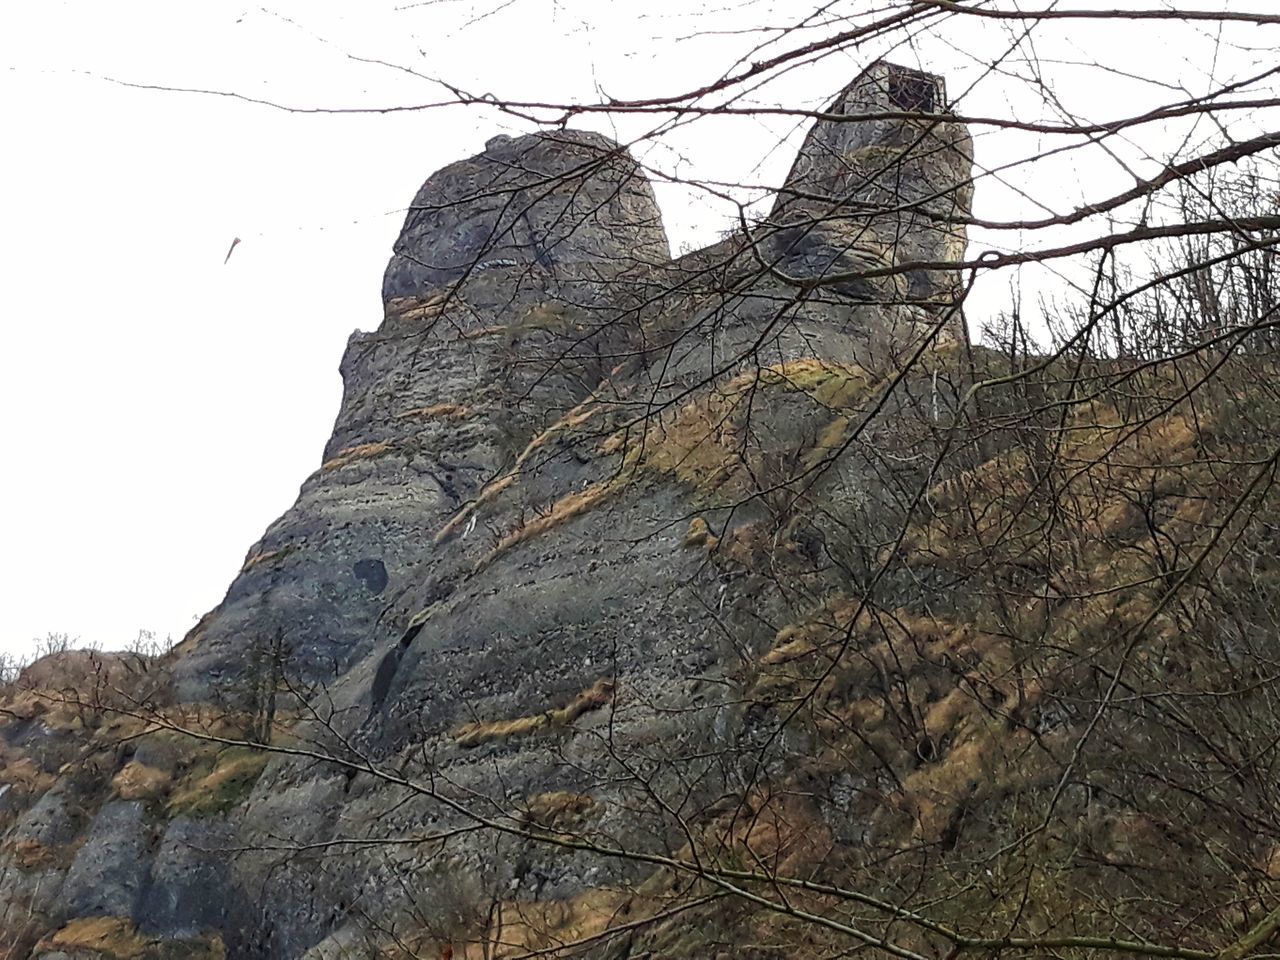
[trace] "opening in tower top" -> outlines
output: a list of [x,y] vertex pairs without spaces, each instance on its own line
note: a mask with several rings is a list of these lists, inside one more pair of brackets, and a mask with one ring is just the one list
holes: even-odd
[[924,73],[892,67],[888,77],[888,97],[895,107],[904,111],[926,113],[935,113],[941,106],[942,96],[937,78]]

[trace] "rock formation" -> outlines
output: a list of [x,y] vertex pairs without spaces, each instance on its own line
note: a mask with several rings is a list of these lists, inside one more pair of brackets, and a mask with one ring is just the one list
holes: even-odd
[[[890,268],[898,264],[955,263],[962,260],[965,246],[964,220],[970,212],[972,147],[968,132],[945,116],[946,94],[942,78],[882,62],[873,65],[824,110],[824,114],[863,119],[852,122],[828,120],[818,123],[807,137],[774,206],[771,219],[787,228],[780,232],[786,251],[780,263],[786,268],[794,264],[800,276],[827,276]],[[914,268],[881,281],[891,286],[890,301],[946,305],[955,297],[955,273]],[[937,121],[925,124],[902,121],[901,114],[938,114]],[[866,279],[855,277],[847,281],[852,293]]]
[[[294,506],[251,549],[224,600],[165,661],[91,660],[68,696],[48,669],[8,695],[0,729],[7,767],[1,780],[0,957],[219,956],[258,958],[505,956],[577,942],[588,955],[707,957],[782,936],[768,957],[820,955],[830,944],[766,925],[754,900],[699,907],[715,887],[688,883],[678,865],[696,855],[731,871],[767,865],[788,876],[859,883],[896,903],[901,859],[987,855],[990,832],[960,843],[964,811],[993,811],[1019,781],[1001,745],[1028,751],[1076,720],[1037,706],[1047,693],[1011,688],[1012,634],[992,628],[976,577],[1026,577],[1027,559],[981,553],[966,503],[1024,486],[1024,438],[1010,425],[1045,409],[1013,388],[995,393],[988,421],[962,419],[964,394],[985,354],[964,353],[956,299],[970,197],[971,140],[948,113],[940,78],[880,62],[853,83],[813,127],[767,221],[714,247],[672,261],[649,183],[625,149],[596,134],[560,131],[491,140],[483,153],[430,176],[413,202],[383,282],[386,317],[376,332],[353,334],[340,365],[345,388],[332,439]],[[982,513],[1014,528],[1039,516],[1030,492],[1007,516],[995,495]],[[976,917],[986,888],[974,881],[956,902]],[[1048,596],[1031,588],[1025,619],[1044,614]],[[940,902],[944,869],[919,883]],[[1177,450],[1173,428],[1150,441]]]
[[428,179],[413,202],[383,281],[386,320],[376,332],[353,334],[342,361],[344,399],[320,469],[304,484],[299,501],[252,548],[223,605],[197,629],[198,643],[181,668],[183,696],[201,696],[235,674],[248,649],[268,649],[278,636],[288,645],[291,663],[309,678],[333,679],[370,651],[387,600],[433,563],[430,541],[440,526],[497,475],[532,436],[587,396],[601,379],[621,334],[622,289],[667,259],[667,242],[648,182],[625,151],[596,134],[562,131],[492,139],[481,155],[451,165]]

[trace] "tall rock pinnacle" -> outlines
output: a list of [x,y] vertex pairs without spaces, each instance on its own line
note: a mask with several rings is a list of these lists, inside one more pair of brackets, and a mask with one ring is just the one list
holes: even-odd
[[426,294],[496,267],[522,266],[552,287],[565,279],[591,277],[606,279],[656,265],[668,259],[667,241],[650,185],[625,149],[596,133],[560,129],[518,137],[499,136],[490,140],[482,154],[447,166],[427,179],[414,199],[383,281],[383,302]]
[[305,481],[298,500],[252,549],[222,604],[192,633],[192,655],[183,663],[184,688],[193,694],[229,684],[273,647],[281,647],[304,675],[322,679],[338,675],[373,644],[375,622],[422,564],[430,565],[432,536],[449,516],[497,476],[531,437],[583,399],[628,349],[627,290],[669,259],[667,240],[650,185],[626,149],[596,133],[561,130],[490,139],[483,153],[447,166],[426,179],[410,209],[382,282],[386,316],[378,331],[353,334],[341,362],[344,396],[321,467]]
[[[962,259],[966,238],[964,223],[971,212],[972,141],[966,127],[949,115],[943,78],[883,61],[873,64],[829,104],[808,135],[778,196],[770,220],[779,227],[784,268],[803,278],[913,263],[955,262]],[[907,301],[939,306],[950,302],[957,275],[941,270],[912,269],[899,290]]]

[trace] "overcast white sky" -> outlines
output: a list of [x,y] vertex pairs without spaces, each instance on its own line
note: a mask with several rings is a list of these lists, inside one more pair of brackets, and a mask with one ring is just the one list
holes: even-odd
[[[456,109],[390,114],[291,114],[229,98],[128,88],[109,80],[230,91],[298,106],[388,106],[437,100],[441,90],[405,72],[355,60],[349,55],[391,61],[497,96],[578,101],[677,92],[715,78],[751,40],[732,33],[690,37],[700,29],[787,22],[793,3],[738,3],[695,18],[687,2],[400,0],[283,0],[267,8],[241,2],[149,0],[10,2],[0,9],[0,310],[4,326],[0,402],[5,452],[0,463],[0,651],[22,651],[51,630],[117,648],[145,629],[178,638],[220,599],[250,545],[293,500],[304,477],[317,467],[340,397],[337,364],[350,331],[380,323],[380,278],[407,204],[424,177],[451,160],[477,152],[493,133],[525,129],[493,113]],[[1237,30],[1227,38],[1259,50],[1220,50],[1205,30],[1156,31],[1094,26],[1041,39],[1041,67],[1060,76],[1067,108],[1095,120],[1179,96],[1169,83],[1195,92],[1268,61],[1280,31]],[[683,177],[770,184],[786,173],[796,144],[792,120],[703,121],[638,150],[648,164]],[[919,56],[943,73],[971,112],[1055,116],[1055,109],[1006,76],[983,76],[980,62],[1009,45],[1000,26],[967,23],[894,54],[905,62]],[[1021,168],[979,184],[979,210],[997,216],[1061,209],[1133,182],[1119,162],[1097,151]],[[711,242],[730,212],[695,190],[658,186],[674,247]],[[791,73],[764,96],[817,106],[865,63],[850,56]],[[1190,151],[1221,131],[1182,124],[1117,152],[1143,173],[1181,148]],[[978,160],[988,168],[1044,148],[1040,137],[980,136]],[[644,133],[652,120],[630,119],[618,130],[601,117],[588,125],[628,140]],[[1276,118],[1235,116],[1227,132],[1247,136]],[[1267,0],[1201,0],[1200,7],[1272,9]],[[1008,287],[1003,277],[988,284],[979,302],[994,311]],[[1099,59],[1124,72],[1104,73],[1071,65]],[[224,255],[236,235],[243,241],[225,266]]]

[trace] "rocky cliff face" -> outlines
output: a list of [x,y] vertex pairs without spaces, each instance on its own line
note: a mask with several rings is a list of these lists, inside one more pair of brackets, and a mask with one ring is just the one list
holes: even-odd
[[596,134],[567,131],[491,140],[483,154],[450,166],[430,177],[416,196],[383,281],[386,320],[375,333],[353,335],[342,361],[344,399],[321,467],[304,485],[298,502],[251,550],[224,603],[201,625],[180,670],[183,696],[201,697],[238,676],[249,652],[285,643],[293,666],[309,679],[334,680],[377,646],[376,625],[392,597],[429,572],[437,556],[430,543],[442,524],[506,468],[529,439],[587,396],[626,348],[626,290],[667,259],[667,244],[651,189],[625,151]]
[[[164,662],[93,658],[31,674],[4,701],[0,927],[9,957],[212,956],[288,958],[510,956],[563,948],[617,957],[734,955],[809,956],[833,949],[831,926],[788,928],[751,896],[719,901],[757,868],[802,881],[855,883],[893,901],[910,873],[923,901],[943,900],[949,871],[988,855],[1000,829],[966,830],[967,818],[1021,815],[1001,800],[1051,788],[1048,761],[1083,721],[1072,698],[1098,679],[1044,669],[1029,687],[1020,630],[1064,651],[1141,620],[1150,607],[1090,606],[1089,590],[1040,589],[1068,568],[1074,584],[1105,580],[1121,543],[1144,544],[1118,484],[1081,468],[1062,490],[1098,503],[1065,523],[1081,540],[1070,560],[1029,546],[1046,510],[1026,467],[1054,403],[1023,393],[995,356],[963,349],[955,301],[969,195],[970,138],[948,115],[940,79],[878,63],[841,95],[811,132],[768,222],[712,248],[672,261],[649,184],[624,149],[595,134],[561,131],[490,141],[484,153],[431,175],[415,198],[382,285],[387,315],[377,332],[353,334],[341,364],[345,392],[331,441],[295,505],[253,546],[223,601]],[[1199,459],[1173,410],[1125,441],[1162,462],[1177,536],[1194,542],[1204,517],[1176,519]],[[1018,892],[957,882],[956,911],[1013,918]],[[980,417],[962,416],[974,378],[993,380]],[[1092,831],[1106,802],[1069,795]],[[991,599],[1020,576],[1026,609]],[[719,881],[689,880],[689,861],[714,863]]]

